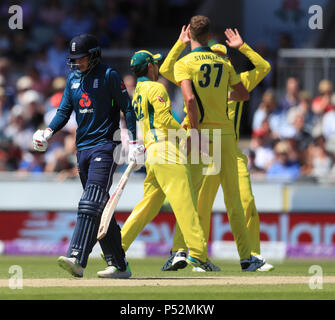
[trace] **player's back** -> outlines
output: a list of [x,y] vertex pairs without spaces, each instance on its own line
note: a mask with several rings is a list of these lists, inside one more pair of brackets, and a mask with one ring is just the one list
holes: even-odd
[[132,103],[143,137],[145,146],[147,147],[152,143],[157,141],[164,140],[168,137],[168,129],[174,129],[179,130],[181,127],[179,123],[174,119],[172,115],[170,98],[163,84],[152,80],[146,77],[139,77],[138,79],[133,98]]
[[179,83],[183,80],[187,79],[192,81],[192,86],[199,110],[199,128],[221,128],[223,134],[233,134],[233,123],[229,120],[228,113],[227,99],[229,86],[237,84],[240,80],[229,60],[220,56],[215,53],[208,47],[198,47],[177,62],[174,70],[175,80]]

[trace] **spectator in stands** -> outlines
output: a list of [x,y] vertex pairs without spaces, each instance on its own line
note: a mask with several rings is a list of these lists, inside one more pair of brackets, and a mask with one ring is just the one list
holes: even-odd
[[9,122],[9,118],[10,114],[9,109],[6,105],[7,103],[7,99],[5,89],[2,87],[0,87],[0,134],[5,129]]
[[98,17],[95,28],[93,32],[93,33],[97,38],[102,48],[107,48],[111,46],[112,44],[111,35],[109,31],[108,25],[108,21],[106,16],[102,15],[99,17]]
[[5,128],[4,133],[7,138],[12,140],[14,144],[22,150],[28,150],[31,144],[31,138],[34,133],[35,129],[29,122],[29,118],[25,117],[24,107],[21,105],[16,105],[11,109],[10,116],[9,125]]
[[317,178],[318,179],[326,178],[330,172],[331,168],[333,164],[333,157],[326,151],[326,147],[325,146],[326,141],[325,137],[321,136],[319,136],[312,145],[312,163],[313,167],[311,173],[312,176]]
[[56,77],[61,76],[66,77],[68,74],[69,70],[65,65],[64,61],[65,63],[68,53],[68,51],[66,45],[66,41],[65,37],[61,34],[57,34],[55,37],[53,42],[47,51],[47,60],[49,65],[51,69],[51,73],[52,77]]
[[288,148],[288,159],[290,160],[288,161],[301,163],[301,152],[299,149],[299,145],[298,141],[294,138],[288,138],[283,141],[287,142]]
[[265,119],[267,119],[271,128],[275,132],[279,131],[276,129],[279,127],[280,121],[280,116],[276,111],[277,107],[275,95],[273,91],[273,90],[270,89],[265,91],[262,97],[262,100],[259,106],[254,115],[253,120],[252,126],[253,130],[257,130],[261,127],[262,123]]
[[0,163],[1,171],[14,171],[18,169],[19,163],[21,161],[22,153],[20,148],[14,144],[12,140],[7,138],[2,134],[0,132]]
[[76,165],[76,160],[75,153],[76,155],[75,137],[75,133],[71,133],[66,135],[64,139],[64,149],[57,149],[53,152],[53,156],[49,157],[49,161],[46,165],[45,172],[58,172],[58,181],[62,181],[68,178],[78,177],[78,173]]
[[275,159],[273,163],[269,168],[267,172],[267,180],[278,180],[293,181],[300,177],[300,164],[296,161],[289,161],[289,144],[284,140],[279,142],[274,146],[275,154]]
[[331,97],[333,90],[333,86],[332,84],[329,80],[325,79],[320,81],[318,88],[320,95],[314,98],[312,102],[312,111],[316,114],[323,114],[329,111],[334,107],[331,101]]
[[37,68],[33,66],[28,69],[27,74],[31,79],[33,83],[32,85],[32,89],[37,91],[45,96],[46,95],[49,93],[51,78],[43,78]]
[[310,133],[306,130],[305,121],[305,112],[298,108],[295,108],[294,112],[291,112],[290,117],[291,122],[291,126],[288,130],[286,137],[292,138],[296,140],[298,150],[301,152],[307,149],[308,145],[313,141],[313,138]]
[[298,97],[299,91],[299,84],[298,80],[294,77],[290,77],[287,79],[286,86],[286,93],[284,97],[279,101],[278,106],[278,111],[282,112],[286,112],[292,107],[298,105],[299,101]]
[[0,148],[0,172],[8,171],[7,170],[6,164],[7,162],[7,153],[2,149],[4,148]]
[[324,137],[328,140],[329,139],[335,139],[335,106],[333,102],[335,95],[332,96],[331,105],[329,105],[328,111],[323,115],[322,122],[322,133]]
[[27,172],[34,173],[43,173],[45,165],[44,160],[44,154],[31,149],[23,155],[23,158],[19,165],[18,172],[25,173],[29,173]]
[[47,56],[47,50],[46,48],[42,48],[35,56],[35,58],[33,64],[34,69],[36,69],[41,79],[49,84],[53,76],[52,65],[53,67],[54,62],[50,63],[50,62]]
[[314,126],[315,126],[317,119],[316,115],[312,112],[311,108],[312,96],[309,92],[303,90],[299,92],[299,104],[296,106],[290,108],[287,115],[287,121],[289,124],[293,124],[293,119],[296,114],[297,111],[301,112],[304,116],[304,125],[305,129],[308,133],[312,134]]
[[60,32],[65,35],[69,39],[70,39],[77,35],[85,33],[90,33],[91,29],[93,25],[92,20],[88,12],[85,11],[83,6],[78,1],[72,8],[72,10],[68,13],[63,21],[60,26]]
[[26,31],[24,30],[19,31],[21,32],[14,32],[11,34],[12,38],[10,42],[11,44],[10,48],[7,53],[7,56],[16,67],[17,68],[22,70],[25,66],[27,62],[31,52],[30,48],[28,48],[28,35]]
[[23,107],[23,114],[27,123],[34,129],[36,129],[43,125],[44,123],[43,119],[45,110],[44,108],[43,97],[41,94],[34,90],[27,90],[22,96],[21,102]]
[[264,177],[265,171],[265,170],[259,167],[255,164],[255,160],[256,156],[255,152],[253,150],[249,149],[250,150],[247,150],[246,154],[248,158],[248,169],[251,175],[259,177]]
[[16,85],[16,91],[17,95],[16,96],[16,103],[21,104],[22,104],[22,97],[26,91],[32,89],[33,85],[33,81],[31,77],[26,75],[24,75],[17,80]]
[[[44,123],[46,124],[50,123],[57,111],[57,109],[61,101],[64,89],[65,89],[66,79],[62,77],[58,77],[53,80],[52,85],[52,94],[50,97],[46,102],[46,111],[44,115]],[[69,120],[63,129],[66,131],[71,133],[75,131],[77,127],[77,125],[74,113],[72,113]]]
[[65,16],[65,12],[62,8],[61,4],[59,0],[53,0],[49,1],[46,1],[38,11],[38,16],[43,23],[56,27],[61,23]]
[[272,133],[269,126],[269,121],[266,119],[264,119],[261,128],[253,131],[251,143],[250,144],[251,148],[255,153],[255,160],[254,162],[256,166],[264,170],[266,170],[272,162],[274,157],[273,146],[273,140]]
[[120,6],[117,2],[113,1],[108,1],[107,3],[108,23],[107,21],[109,31],[112,39],[112,44],[115,48],[115,46],[122,47],[129,46],[130,36],[131,38],[130,25],[129,18],[121,11]]

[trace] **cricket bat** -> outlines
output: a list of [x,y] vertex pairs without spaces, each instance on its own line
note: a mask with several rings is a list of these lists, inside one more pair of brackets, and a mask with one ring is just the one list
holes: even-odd
[[131,161],[128,166],[126,170],[123,174],[119,182],[110,198],[107,203],[102,214],[99,228],[98,232],[97,239],[100,240],[107,234],[107,231],[109,227],[109,225],[114,213],[117,205],[131,173],[136,165],[135,161]]

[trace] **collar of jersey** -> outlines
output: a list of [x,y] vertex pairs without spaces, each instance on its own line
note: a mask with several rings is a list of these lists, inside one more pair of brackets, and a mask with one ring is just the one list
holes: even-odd
[[145,76],[142,76],[137,79],[138,82],[147,81],[153,81],[151,79]]
[[209,48],[211,47],[205,46],[201,46],[199,47],[198,47],[192,50],[191,52],[211,52],[213,51]]

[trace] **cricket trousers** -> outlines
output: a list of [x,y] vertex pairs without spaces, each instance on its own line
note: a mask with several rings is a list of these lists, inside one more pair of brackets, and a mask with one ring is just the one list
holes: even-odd
[[[116,146],[120,143],[111,141],[105,144],[96,146],[95,147],[77,152],[77,159],[79,174],[83,189],[83,194],[79,202],[76,225],[73,234],[67,256],[70,257],[76,257],[80,265],[85,268],[87,264],[88,257],[97,241],[97,235],[102,213],[105,206],[109,198],[109,191],[113,182],[113,175],[117,166],[114,157],[118,157]],[[120,229],[114,217],[111,220],[108,231],[105,237],[99,241],[102,250],[108,265],[114,265],[122,271],[126,269],[125,254],[121,246],[121,236]]]
[[206,261],[207,252],[206,250],[207,246],[196,209],[196,198],[193,190],[189,168],[188,164],[164,163],[169,157],[165,151],[169,150],[172,156],[176,154],[175,146],[169,142],[156,142],[148,148],[146,165],[147,173],[144,183],[144,195],[142,201],[138,203],[124,224],[121,230],[122,238],[122,245],[125,251],[126,251],[137,236],[144,228],[158,213],[166,196],[170,203],[181,231],[181,235],[190,251],[189,255],[202,261]]
[[[221,148],[220,157],[216,162],[220,164],[219,168],[212,172],[220,172],[215,175],[209,175],[204,173],[203,168],[205,167],[202,163],[190,165],[192,181],[197,198],[197,208],[202,228],[207,242],[209,238],[210,224],[210,217],[211,209],[220,183],[224,193],[224,199],[232,232],[236,243],[238,252],[241,260],[250,258],[251,249],[251,243],[243,208],[243,202],[240,196],[240,190],[238,172],[238,163],[237,158],[238,152],[234,135],[221,135]],[[173,243],[172,251],[187,250],[187,246],[183,238],[179,225],[177,222]],[[244,194],[246,190],[242,189],[241,192]],[[209,151],[213,156],[213,149]],[[203,182],[207,184],[205,188]],[[215,147],[211,144],[210,148]]]
[[[248,168],[248,157],[242,153],[240,149],[237,149],[237,156],[238,174],[240,194],[246,222],[249,233],[251,249],[252,254],[256,255],[260,255],[260,222],[258,212],[256,208],[255,201],[251,186],[250,175]],[[201,216],[202,224],[207,242],[209,238],[211,215],[212,209],[220,184],[220,180],[218,175],[208,175],[205,176],[199,193],[197,205],[199,216]],[[230,222],[235,224],[235,219]],[[237,224],[236,228],[238,228]]]

